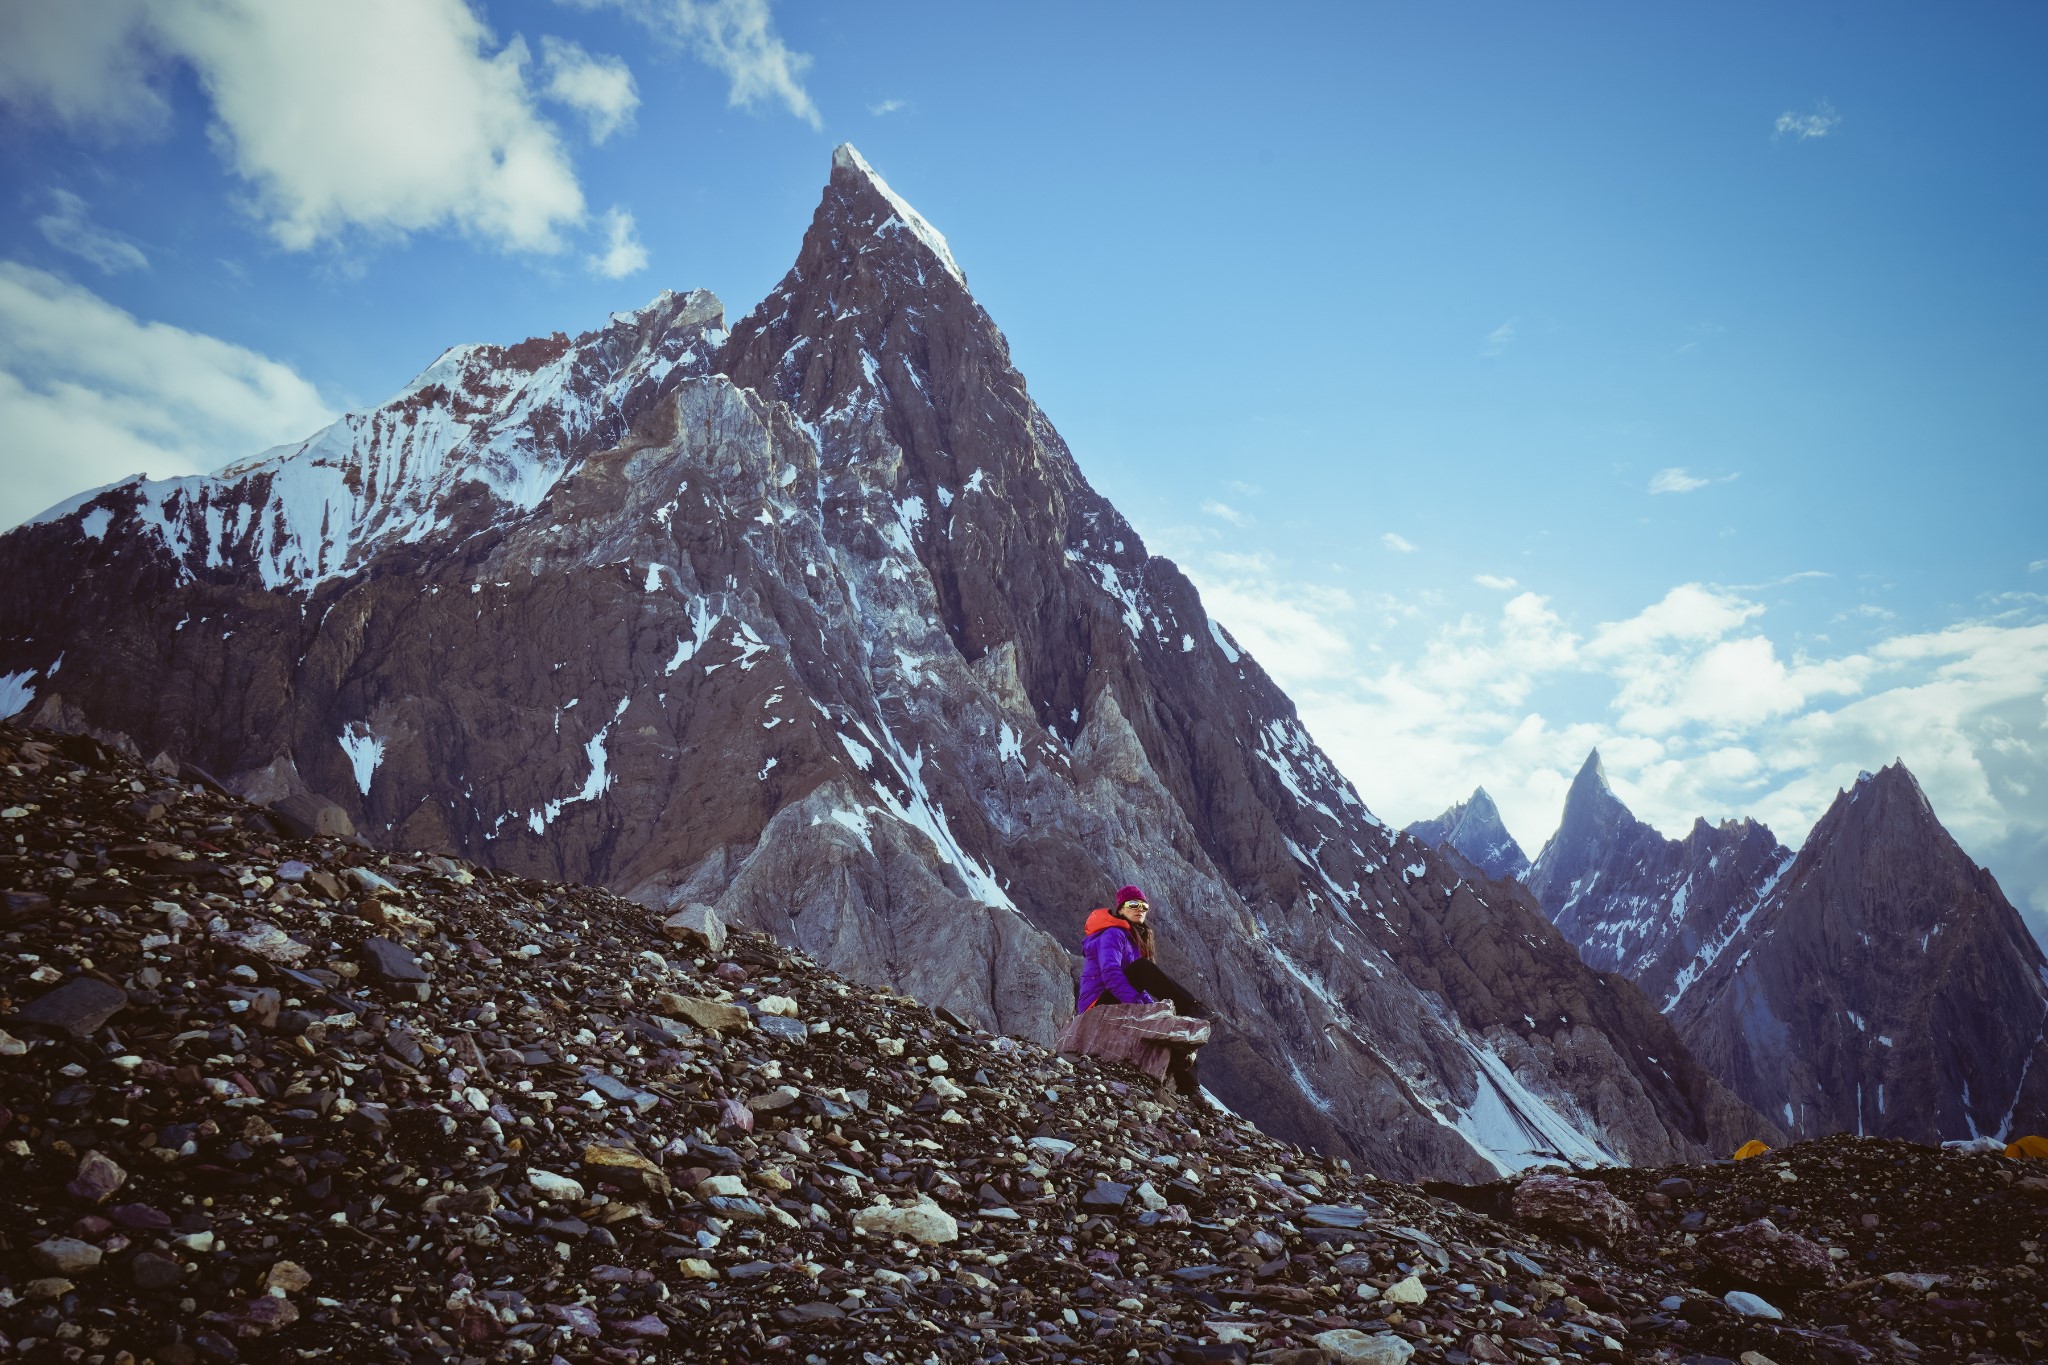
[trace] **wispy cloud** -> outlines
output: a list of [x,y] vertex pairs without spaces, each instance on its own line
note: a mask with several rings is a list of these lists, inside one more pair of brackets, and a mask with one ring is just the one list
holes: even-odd
[[1789,110],[1779,115],[1775,123],[1774,137],[1790,136],[1802,141],[1827,137],[1839,126],[1843,119],[1828,100],[1823,98],[1817,101],[1813,111],[1805,113]]
[[1706,341],[1724,332],[1726,328],[1720,324],[1708,323],[1699,323],[1688,329],[1690,338],[1675,348],[1675,353],[1683,355],[1696,353]]
[[1692,476],[1682,467],[1671,467],[1659,471],[1650,481],[1649,490],[1652,494],[1686,493],[1708,486],[1709,480]]
[[1652,494],[1680,494],[1692,492],[1715,483],[1733,482],[1740,477],[1739,472],[1709,478],[1694,476],[1683,467],[1670,467],[1659,471],[1653,476],[1647,490]]
[[2031,561],[2028,567],[2029,572],[2041,572],[2048,569],[2048,558]]
[[54,246],[86,261],[106,274],[149,268],[148,257],[129,239],[91,222],[86,201],[74,193],[59,189],[51,192],[53,211],[36,218],[37,227]]
[[635,217],[630,211],[619,206],[612,206],[602,218],[606,244],[601,251],[585,259],[591,272],[606,279],[620,279],[644,269],[648,262],[648,253],[638,237]]
[[1801,581],[1832,579],[1835,575],[1828,571],[1814,570],[1804,570],[1793,572],[1771,580],[1761,582],[1725,585],[1733,592],[1759,592]]
[[551,36],[541,38],[542,64],[547,79],[541,93],[574,109],[585,117],[592,142],[601,144],[616,132],[629,125],[640,102],[633,74],[624,61],[616,56],[591,54],[574,42]]
[[1837,624],[1855,620],[1863,620],[1884,622],[1896,619],[1897,613],[1880,605],[1872,603],[1862,603],[1838,613],[1830,619],[1830,624]]
[[1502,355],[1514,341],[1519,318],[1506,321],[1488,333],[1483,342],[1479,354],[1488,357]]
[[868,105],[868,110],[871,115],[879,117],[901,111],[908,107],[907,103],[900,99],[890,98]]
[[1243,513],[1220,501],[1211,500],[1203,502],[1201,510],[1206,514],[1236,526],[1242,527],[1250,524],[1250,518]]
[[813,58],[791,50],[776,30],[770,0],[566,0],[585,9],[616,9],[662,37],[677,43],[725,75],[729,82],[729,105],[748,109],[763,104],[777,104],[815,129],[822,128],[822,117],[803,83]]
[[1382,545],[1389,550],[1401,553],[1415,553],[1418,548],[1415,544],[1396,532],[1388,531],[1381,536]]
[[1280,576],[1270,555],[1221,552],[1203,556],[1200,563],[1187,566],[1197,576],[1205,610],[1229,629],[1231,635],[1263,662],[1282,660],[1290,676],[1306,679],[1334,679],[1350,675],[1357,668],[1354,647],[1348,632],[1356,600],[1343,588],[1286,581]]
[[1497,591],[1508,591],[1519,587],[1518,581],[1514,578],[1488,574],[1479,574],[1474,576],[1473,581],[1480,586]]

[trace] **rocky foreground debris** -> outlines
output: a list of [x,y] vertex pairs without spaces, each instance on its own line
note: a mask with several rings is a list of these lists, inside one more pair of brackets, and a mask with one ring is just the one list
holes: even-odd
[[398,1360],[831,1361],[1697,1362],[2022,1361],[2048,1354],[2042,1245],[2048,1181],[2033,1163],[1841,1137],[1715,1167],[1540,1174],[1487,1186],[1403,1186],[1270,1140],[1245,1121],[1159,1098],[1142,1077],[979,1031],[908,999],[854,987],[768,940],[689,911],[669,921],[602,891],[533,882],[438,857],[387,855],[345,840],[302,837],[165,758],[147,767],[94,742],[0,726],[0,1357],[65,1361]]

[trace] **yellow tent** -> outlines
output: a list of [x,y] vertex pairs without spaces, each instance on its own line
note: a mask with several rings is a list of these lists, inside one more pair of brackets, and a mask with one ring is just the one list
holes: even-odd
[[1743,1160],[1762,1155],[1773,1150],[1759,1140],[1751,1140],[1745,1143],[1732,1154],[1734,1160]]
[[2048,1138],[2036,1135],[2021,1136],[2005,1148],[2005,1155],[2010,1158],[2048,1159]]

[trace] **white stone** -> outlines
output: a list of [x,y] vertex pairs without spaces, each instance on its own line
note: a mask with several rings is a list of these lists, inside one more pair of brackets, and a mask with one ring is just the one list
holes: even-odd
[[1169,1202],[1164,1196],[1159,1193],[1149,1180],[1139,1183],[1133,1192],[1140,1202],[1145,1208],[1156,1212],[1165,1209]]
[[561,1202],[581,1200],[585,1195],[585,1189],[578,1181],[533,1167],[527,1172],[526,1181],[535,1194],[548,1200]]
[[699,1198],[725,1197],[730,1198],[746,1197],[747,1191],[743,1178],[730,1175],[713,1175],[699,1181],[693,1189]]
[[1313,1344],[1324,1351],[1335,1365],[1404,1365],[1413,1355],[1414,1349],[1406,1340],[1389,1333],[1370,1334],[1349,1328],[1323,1332],[1311,1338]]
[[1384,1296],[1388,1303],[1404,1306],[1420,1305],[1427,1300],[1428,1292],[1417,1276],[1410,1275],[1390,1286],[1384,1292]]
[[933,1202],[925,1198],[912,1208],[896,1208],[882,1204],[857,1211],[853,1220],[856,1231],[872,1236],[895,1238],[931,1245],[954,1242],[959,1236],[957,1220]]
[[1777,1320],[1782,1318],[1782,1313],[1767,1301],[1756,1295],[1745,1291],[1731,1291],[1724,1296],[1724,1302],[1731,1310],[1743,1316]]
[[761,998],[758,1003],[759,1011],[764,1014],[793,1018],[799,1017],[799,1007],[793,998],[780,995],[769,995]]

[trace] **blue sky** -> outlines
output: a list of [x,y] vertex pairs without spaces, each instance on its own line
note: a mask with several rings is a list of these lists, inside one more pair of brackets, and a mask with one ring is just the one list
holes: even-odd
[[849,140],[943,232],[1086,471],[1300,701],[1305,719],[1384,817],[1415,820],[1485,783],[1532,854],[1550,830],[1570,774],[1596,742],[1620,793],[1661,828],[1754,812],[1794,843],[1854,772],[1904,756],[1952,828],[2019,900],[2048,908],[2048,383],[2048,190],[2039,6],[1804,5],[854,6],[738,0],[301,4],[108,0],[98,8],[7,6],[0,23],[0,365],[0,525],[98,482],[210,469],[388,395],[450,343],[580,330],[665,288],[710,287],[740,314],[789,266],[839,140]]

